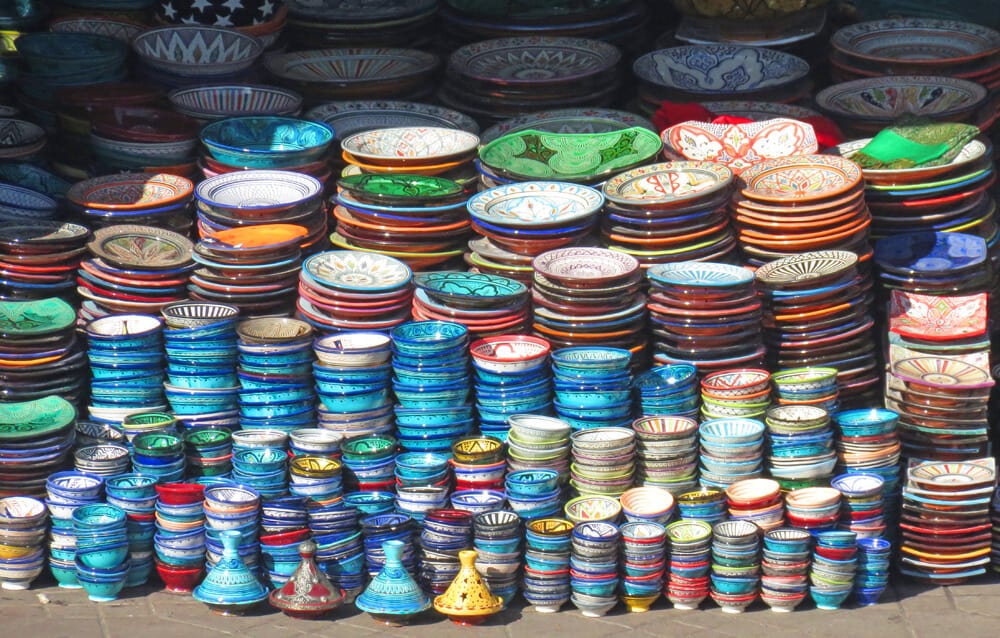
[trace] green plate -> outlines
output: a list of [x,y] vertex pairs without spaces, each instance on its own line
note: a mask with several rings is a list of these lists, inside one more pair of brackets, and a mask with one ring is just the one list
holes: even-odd
[[0,403],[0,441],[11,441],[38,437],[51,434],[72,425],[76,418],[76,411],[72,404],[58,396],[48,396],[38,400],[16,403]]
[[571,133],[551,133],[529,129],[509,134],[492,141],[480,150],[480,160],[502,176],[523,180],[557,180],[575,182],[596,182],[607,176],[641,164],[655,157],[661,150],[662,142],[657,134],[642,127],[632,127],[624,130],[593,134]]
[[58,332],[68,328],[76,322],[76,313],[70,305],[58,297],[38,300],[28,301],[12,301],[0,302],[0,336],[9,337],[30,336]]
[[363,174],[342,177],[337,185],[355,195],[358,199],[377,202],[413,204],[415,200],[434,201],[451,198],[457,198],[464,193],[463,186],[454,181],[440,177],[402,174]]

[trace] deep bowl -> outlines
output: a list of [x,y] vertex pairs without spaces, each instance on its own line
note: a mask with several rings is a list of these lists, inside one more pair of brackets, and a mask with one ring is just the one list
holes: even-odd
[[318,161],[325,156],[334,140],[334,130],[326,124],[296,118],[273,116],[243,116],[223,119],[212,123],[202,129],[200,139],[212,157],[223,163],[250,168],[279,168],[296,166]]

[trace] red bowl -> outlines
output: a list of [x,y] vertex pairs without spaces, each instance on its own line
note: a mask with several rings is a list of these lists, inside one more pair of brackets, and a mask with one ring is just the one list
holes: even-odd
[[293,543],[305,541],[310,537],[312,531],[308,528],[303,529],[267,535],[260,536],[259,540],[261,544],[270,546],[275,545],[285,545]]
[[156,560],[155,563],[158,574],[165,585],[168,592],[182,594],[190,594],[199,583],[204,573],[204,567],[190,568],[176,568]]
[[197,121],[185,115],[166,109],[144,106],[116,106],[95,108],[91,113],[91,123],[93,131],[102,137],[132,142],[164,143],[192,139],[197,136],[199,128]]
[[195,483],[170,483],[168,484],[158,484],[155,486],[161,502],[168,505],[184,505],[193,504],[204,500],[203,492],[206,486]]
[[815,552],[819,556],[833,560],[846,560],[851,558],[856,555],[857,549],[853,547],[851,548],[833,548],[816,545]]

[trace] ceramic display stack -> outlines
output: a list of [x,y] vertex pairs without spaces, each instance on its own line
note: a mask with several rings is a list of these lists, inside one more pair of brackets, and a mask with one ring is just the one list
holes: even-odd
[[672,363],[656,366],[639,375],[632,385],[638,396],[639,408],[644,416],[676,416],[692,418],[698,415],[699,407],[699,396],[697,378],[697,368],[693,365],[685,363]]
[[661,488],[676,496],[689,491],[697,486],[699,438],[697,421],[691,418],[674,416],[670,417],[641,417],[631,425],[636,434],[636,469],[635,484],[644,486]]
[[823,367],[784,368],[772,374],[773,393],[774,401],[778,406],[800,404],[804,402],[815,407],[822,408],[831,414],[838,413],[840,406],[840,399],[838,381],[838,372],[835,367]]
[[309,518],[309,527],[317,546],[315,558],[321,569],[330,579],[333,584],[346,592],[348,599],[353,600],[363,588],[366,578],[366,562],[362,529],[359,525],[357,511],[351,508],[341,508],[336,502],[324,505],[311,501],[308,506]]
[[398,443],[394,437],[384,434],[370,434],[349,440],[342,448],[342,460],[344,467],[345,488],[347,492],[362,491],[391,492],[395,489],[394,469]]
[[701,409],[701,420],[734,416],[763,420],[771,403],[771,373],[763,369],[747,369],[728,369],[706,375],[700,380],[702,404]]
[[840,519],[843,499],[840,490],[832,487],[820,486],[796,488],[785,494],[785,503],[789,524],[794,527],[809,530],[814,532],[834,530],[838,527]]
[[[227,537],[227,533],[236,532],[237,545],[234,549],[238,557],[246,567],[255,573],[259,572],[259,520],[261,497],[257,491],[249,487],[221,485],[205,488],[203,506],[205,519],[206,565],[209,574],[230,549],[227,543],[233,544],[233,537],[223,542]],[[226,569],[232,568],[228,564],[229,555],[224,557],[228,560]]]
[[704,487],[697,490],[683,493],[676,497],[677,505],[682,520],[696,520],[708,522],[713,525],[726,519],[728,515],[728,500],[723,490],[711,487]]
[[767,532],[763,538],[762,561],[761,598],[774,612],[788,612],[793,610],[807,597],[809,588],[808,576],[812,554],[812,537],[809,531],[793,528],[779,528]]
[[570,567],[573,524],[567,520],[556,518],[531,520],[525,527],[525,548],[523,578],[521,582],[524,599],[540,613],[550,613],[558,611],[571,597]]
[[239,403],[240,426],[245,429],[265,428],[286,431],[316,425],[315,405],[316,395],[313,385],[312,364],[315,356],[312,350],[313,328],[307,323],[296,319],[280,318],[248,319],[237,325],[239,362],[238,372],[240,380]]
[[75,556],[77,579],[91,601],[104,602],[115,600],[125,585],[130,565],[128,541],[125,512],[117,507],[105,504],[93,504],[76,508],[73,513],[73,533],[76,539]]
[[739,481],[761,477],[763,470],[764,444],[766,426],[762,422],[751,419],[715,419],[702,423],[699,430],[701,448],[699,481],[703,487],[725,488]]
[[798,254],[765,263],[756,272],[757,284],[764,301],[765,341],[772,370],[806,367],[827,367],[837,369],[837,388],[846,408],[871,405],[880,377],[877,367],[877,344],[869,336],[874,320],[871,276],[859,260],[858,254],[844,250],[825,250]]
[[611,427],[626,426],[630,424],[633,410],[631,388],[633,378],[630,367],[633,363],[632,354],[624,348],[595,346],[563,347],[552,352],[552,367],[555,384],[555,411],[559,418],[567,423],[575,430],[597,427]]
[[666,532],[670,543],[669,554],[669,571],[666,577],[666,596],[676,609],[685,610],[697,609],[700,604],[709,594],[710,584],[710,561],[712,541],[712,525],[706,521],[683,519],[667,525]]
[[855,576],[854,588],[852,592],[854,600],[858,605],[865,606],[876,604],[888,585],[890,557],[892,546],[891,542],[883,538],[872,537],[858,539],[858,569]]
[[417,290],[413,302],[413,315],[415,319],[453,321],[468,327],[472,339],[490,338],[506,334],[520,334],[528,332],[530,313],[529,306],[530,292],[524,284],[508,277],[478,272],[435,271],[415,274],[414,281]]
[[438,509],[429,511],[423,521],[422,529],[418,538],[421,551],[419,560],[418,579],[424,589],[436,594],[444,593],[461,569],[459,554],[473,547],[473,514],[460,510]]
[[556,471],[559,485],[567,485],[570,475],[571,434],[572,430],[570,424],[563,420],[546,416],[524,415],[512,415],[508,420],[510,429],[507,441],[507,469],[512,472],[523,470],[548,469]]
[[[37,499],[25,496],[0,497],[0,524],[4,528],[0,535],[0,546],[4,551],[4,556],[0,560],[0,589],[9,590],[21,590],[29,588],[32,582],[43,570],[46,562],[45,549],[45,529],[47,524],[48,512],[44,503]],[[72,585],[71,580],[75,580],[75,572],[71,578],[66,573],[65,554],[62,559],[58,556],[50,556],[49,565],[53,574],[61,585],[64,580]]]
[[206,516],[204,502],[204,486],[196,483],[159,484],[155,487],[158,496],[155,508],[155,527],[154,546],[156,569],[168,592],[189,594],[199,582],[204,572],[206,561]]
[[572,435],[572,457],[570,485],[581,495],[592,494],[619,497],[633,486],[636,463],[636,434],[634,430],[618,427],[580,429]]
[[[645,334],[646,322],[645,298],[640,289],[641,271],[638,262],[631,256],[600,248],[564,248],[544,252],[532,261],[534,272],[533,288],[535,295],[549,301],[561,303],[567,308],[563,311],[576,317],[575,321],[552,321],[536,309],[534,328],[536,335],[548,339],[554,348],[594,346],[628,349],[632,354],[633,363],[638,364],[644,360],[648,344]],[[615,312],[615,318],[609,320],[604,315]],[[602,314],[593,315],[596,309]]]
[[759,596],[761,577],[760,534],[759,529],[752,521],[741,521],[727,521],[714,525],[711,554],[710,597],[727,613],[740,613]]
[[619,545],[621,537],[620,529],[614,523],[603,521],[599,522],[587,522],[576,525],[573,530],[570,562],[571,602],[587,617],[601,617],[618,603],[617,593],[620,584],[619,573]]
[[[318,427],[345,437],[354,437],[391,431],[393,422],[392,405],[386,392],[389,382],[390,339],[387,335],[375,332],[336,332],[316,339],[313,348],[316,359],[313,365],[313,374],[319,399],[318,412]],[[349,396],[358,400],[347,402],[342,400]],[[340,391],[342,401],[334,401]],[[327,407],[327,403],[333,403],[333,409]]]
[[856,535],[852,532],[844,531],[822,531],[816,533],[813,559],[809,574],[810,582],[809,594],[820,610],[837,610],[852,592],[858,564],[858,551]]
[[650,284],[648,307],[655,340],[655,359],[660,363],[686,362],[697,367],[703,375],[733,368],[760,366],[765,352],[761,329],[762,301],[757,297],[753,273],[748,269],[721,263],[683,262],[654,265],[645,272]]
[[195,479],[210,477],[229,477],[232,469],[232,435],[224,428],[216,429],[212,426],[203,426],[194,428],[184,433],[186,460],[186,476]]
[[544,415],[552,412],[552,372],[549,363],[550,344],[546,340],[526,335],[509,334],[489,337],[473,342],[470,346],[470,353],[475,382],[474,387],[477,401],[480,431],[485,435],[494,436],[502,441],[506,440],[509,432],[507,404],[513,404],[519,413]]
[[152,432],[138,435],[132,439],[132,468],[134,472],[152,476],[165,483],[181,481],[184,477],[186,460],[184,452],[184,443],[180,436],[166,432]]
[[764,478],[738,480],[726,488],[725,492],[730,520],[740,520],[752,522],[764,532],[782,527],[785,522],[785,504],[781,494],[781,485],[775,480]]
[[77,471],[88,473],[107,478],[130,472],[131,466],[130,449],[124,445],[102,443],[95,445],[79,448],[74,451],[74,466]]
[[[4,282],[0,287],[7,299],[24,301],[48,299],[67,294],[73,289],[81,254],[85,253],[85,244],[89,241],[91,234],[89,229],[83,225],[53,221],[33,221],[29,224],[7,223],[0,233],[0,267]],[[32,269],[44,266],[50,272],[46,272],[42,281],[37,280],[38,274]],[[26,229],[33,233],[29,238],[25,233]]]
[[284,448],[269,447],[260,447],[249,449],[241,449],[233,453],[232,461],[233,467],[231,475],[232,479],[240,484],[254,489],[262,498],[271,498],[283,496],[288,493],[288,466],[289,458],[287,452]]
[[[73,405],[59,396],[47,396],[36,400],[13,403],[0,403],[0,460],[5,466],[5,478],[0,484],[0,494],[7,496],[20,495],[42,497],[46,492],[47,481],[51,473],[65,467],[71,453],[76,454],[73,450],[76,422],[76,411]],[[127,464],[128,450],[121,447],[125,454],[123,465]]]
[[409,573],[416,576],[418,557],[413,541],[416,532],[413,518],[407,515],[391,512],[376,514],[363,517],[360,521],[364,542],[367,570],[370,576],[374,578],[386,564],[384,549],[385,543],[392,541],[400,543],[400,551],[397,559]]
[[105,483],[106,503],[121,508],[126,514],[126,527],[130,565],[125,587],[133,587],[145,584],[154,567],[154,548],[156,531],[155,522],[155,512],[158,499],[156,489],[157,478],[138,474],[127,474],[108,479]]
[[459,440],[452,447],[452,456],[449,460],[454,476],[454,489],[450,497],[452,505],[455,509],[462,509],[476,514],[502,509],[506,499],[503,487],[507,464],[505,458],[506,450],[503,442],[498,438],[484,435],[478,436],[473,435]]
[[767,410],[765,421],[768,431],[769,455],[767,465],[768,474],[783,483],[785,487],[793,489],[800,486],[824,484],[833,476],[837,460],[837,455],[834,446],[834,432],[830,415],[825,409],[810,405],[778,405]]
[[636,521],[626,523],[621,526],[622,575],[621,598],[632,612],[645,612],[662,594],[666,569],[666,556],[667,534],[664,525],[649,521]]
[[[414,321],[398,326],[391,331],[392,346],[393,390],[398,406],[404,409],[462,409],[467,406],[472,384],[469,373],[469,333],[466,327],[458,323],[441,321]],[[400,447],[406,451],[448,452],[457,440],[471,432],[472,418],[440,421],[440,413],[429,412],[414,425],[397,426]]]
[[[886,498],[884,498],[885,480],[882,476],[872,473],[855,473],[853,474],[843,474],[831,480],[830,485],[841,492],[843,497],[838,528],[854,532],[859,540],[869,538],[879,538],[887,533],[886,521],[888,517]],[[890,519],[895,521],[895,515]]]
[[316,427],[318,428],[303,428],[291,431],[289,435],[289,449],[293,456],[314,456],[340,462],[341,456],[341,445],[345,438],[343,434]]
[[474,547],[477,553],[476,568],[482,575],[491,592],[503,599],[506,607],[518,592],[522,563],[524,559],[524,547],[522,543],[524,536],[521,518],[509,512],[498,511],[483,513],[474,517]]
[[[907,473],[907,481],[903,488],[903,502],[900,526],[903,535],[898,558],[899,572],[920,582],[935,585],[957,584],[985,573],[990,562],[990,505],[996,477],[995,459],[987,458],[969,462],[935,462],[913,463]],[[956,497],[967,504],[957,511],[953,504]]]

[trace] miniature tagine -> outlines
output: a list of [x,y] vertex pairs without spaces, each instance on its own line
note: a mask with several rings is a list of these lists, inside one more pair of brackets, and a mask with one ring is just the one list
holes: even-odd
[[271,592],[269,598],[270,604],[289,616],[306,619],[318,618],[323,616],[340,606],[346,600],[344,591],[334,586],[318,567],[314,559],[317,547],[313,541],[305,541],[299,545],[300,564],[287,582],[281,587]]
[[504,601],[498,596],[493,595],[475,567],[477,552],[473,550],[466,550],[459,553],[461,569],[445,593],[434,598],[434,609],[447,616],[454,622],[461,625],[479,625],[489,616],[501,611]]
[[382,546],[385,556],[385,562],[383,568],[368,585],[364,592],[354,602],[358,609],[368,613],[375,621],[392,626],[402,626],[412,617],[430,608],[431,600],[408,573],[402,563],[404,543],[398,540],[388,540]]
[[220,535],[224,550],[221,560],[211,569],[203,582],[194,589],[193,595],[195,599],[208,605],[210,609],[223,615],[235,615],[243,613],[260,603],[268,597],[267,589],[261,584],[239,556],[238,550],[243,534],[237,530],[224,530]]

